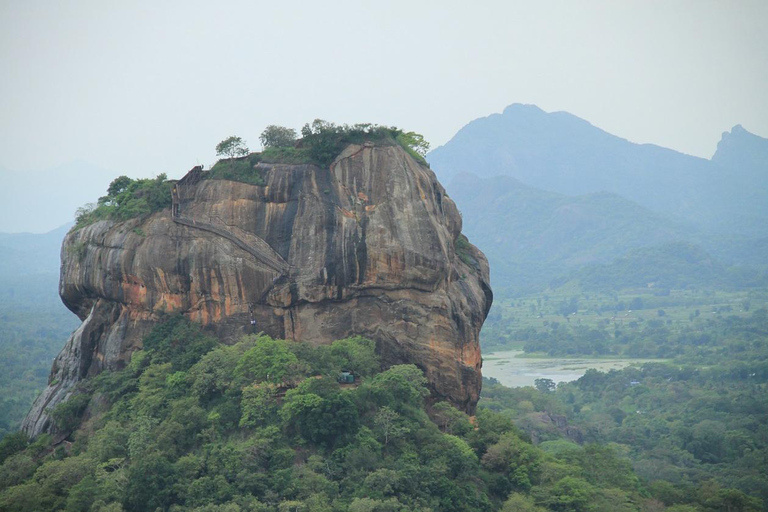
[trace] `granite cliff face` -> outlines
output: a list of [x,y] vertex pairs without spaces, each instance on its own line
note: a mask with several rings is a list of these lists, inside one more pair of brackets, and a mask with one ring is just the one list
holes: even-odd
[[48,386],[34,404],[22,426],[32,436],[49,428],[48,410],[69,396],[78,380],[105,370],[124,367],[132,352],[141,348],[142,337],[166,314],[181,313],[228,342],[253,331],[264,331],[271,336],[320,344],[357,334],[374,339],[385,364],[413,363],[424,370],[436,398],[446,398],[470,414],[475,408],[481,385],[481,360],[478,335],[492,301],[487,260],[473,245],[460,242],[461,216],[431,170],[418,164],[398,146],[367,145],[350,145],[330,166],[257,164],[266,186],[203,178],[205,173],[192,173],[177,184],[173,209],[121,223],[101,221],[69,234],[63,243],[60,288],[61,299],[84,321],[54,362]]

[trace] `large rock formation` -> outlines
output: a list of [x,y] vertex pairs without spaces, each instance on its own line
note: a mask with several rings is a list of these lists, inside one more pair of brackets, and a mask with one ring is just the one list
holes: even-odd
[[312,165],[257,165],[266,186],[203,178],[205,173],[192,172],[176,186],[173,209],[121,223],[101,221],[66,235],[62,250],[60,294],[64,303],[84,321],[55,361],[47,389],[37,399],[22,426],[32,436],[49,428],[48,410],[69,395],[78,381],[106,369],[121,368],[141,345],[143,336],[167,313],[180,313],[205,326],[225,341],[233,341],[245,333],[263,330],[271,336],[320,344],[356,334],[374,339],[385,364],[414,363],[425,371],[436,398],[446,398],[468,413],[474,411],[481,385],[481,360],[478,335],[492,301],[487,260],[474,246],[459,240],[462,222],[458,210],[430,169],[420,165],[398,146],[350,145],[327,169]]

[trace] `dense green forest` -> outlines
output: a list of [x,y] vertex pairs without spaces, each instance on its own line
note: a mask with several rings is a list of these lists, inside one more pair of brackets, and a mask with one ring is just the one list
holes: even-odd
[[681,355],[695,357],[698,347],[711,345],[714,339],[709,332],[713,322],[731,315],[748,316],[752,311],[768,306],[768,294],[763,288],[733,291],[715,290],[708,288],[675,289],[650,287],[626,288],[619,291],[592,291],[571,284],[521,298],[496,300],[483,328],[481,339],[484,353],[509,349],[522,349],[529,353],[545,356],[615,356],[641,358],[669,358]]
[[19,234],[0,234],[0,439],[6,434],[17,430],[20,423],[33,401],[46,385],[52,362],[80,320],[61,303],[57,293],[59,280],[58,265],[61,240],[70,226],[64,226],[59,229],[43,235]]
[[[264,510],[287,511],[521,510],[604,511],[658,510],[659,497],[638,478],[621,448],[591,444],[569,450],[546,450],[538,447],[504,414],[483,406],[472,420],[445,402],[431,402],[423,373],[413,365],[399,365],[382,371],[372,342],[357,337],[318,347],[252,335],[231,346],[223,346],[180,317],[173,317],[152,331],[124,371],[106,372],[81,384],[75,396],[52,412],[58,434],[41,436],[30,444],[21,433],[6,436],[0,443],[0,510],[134,511],[155,510]],[[701,510],[716,510],[737,491],[724,490]],[[353,370],[359,379],[353,384],[339,384],[337,377],[343,369]]]
[[668,364],[654,363],[607,373],[590,370],[576,382],[555,384],[540,378],[535,388],[507,388],[487,379],[484,384],[482,405],[507,417],[539,442],[539,448],[565,453],[583,449],[573,442],[612,446],[630,457],[636,474],[649,493],[667,505],[688,504],[695,510],[705,509],[720,499],[725,499],[717,510],[762,510],[760,503],[768,504],[768,310],[761,309],[746,316],[729,316],[707,320],[668,341],[664,334],[656,338],[662,351],[670,350],[669,342],[680,347],[676,358]]
[[25,300],[24,295],[32,291],[49,291],[52,280],[55,289],[57,279],[44,276],[27,276],[19,280],[5,279],[1,283],[11,287],[0,291],[0,345],[2,352],[0,359],[0,438],[7,433],[15,431],[34,400],[46,384],[53,359],[61,349],[64,343],[80,321],[61,304],[57,296],[47,301],[44,292],[40,294],[41,299],[36,301]]

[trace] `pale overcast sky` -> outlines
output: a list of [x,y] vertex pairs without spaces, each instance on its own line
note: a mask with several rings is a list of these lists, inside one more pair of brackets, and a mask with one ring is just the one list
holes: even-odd
[[164,172],[176,178],[197,163],[213,164],[215,143],[232,134],[242,136],[256,150],[260,131],[271,123],[297,128],[316,117],[336,122],[376,122],[423,133],[434,147],[446,142],[468,121],[500,111],[511,103],[533,103],[547,111],[565,110],[619,136],[638,142],[651,142],[705,158],[711,156],[722,133],[737,123],[765,138],[768,134],[768,7],[767,1],[455,1],[194,1],[0,1],[0,167],[15,171],[43,170],[81,159],[103,170],[105,182],[117,175],[148,176]]

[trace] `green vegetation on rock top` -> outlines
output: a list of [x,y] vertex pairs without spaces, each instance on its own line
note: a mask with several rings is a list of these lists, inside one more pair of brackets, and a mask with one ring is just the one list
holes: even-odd
[[[206,175],[206,179],[219,179],[235,181],[261,186],[265,184],[262,173],[253,167],[260,162],[279,164],[313,164],[326,167],[350,144],[359,144],[371,142],[381,145],[400,145],[421,165],[428,165],[424,157],[430,145],[422,136],[414,132],[406,132],[394,127],[384,127],[372,124],[338,125],[318,119],[302,128],[302,137],[296,141],[294,130],[274,125],[268,126],[260,138],[265,147],[261,153],[250,153],[241,137],[232,136],[220,142],[216,147],[216,155],[228,157],[217,162]],[[109,186],[107,195],[99,198],[97,203],[91,203],[77,209],[74,231],[100,220],[122,221],[147,215],[171,206],[171,188],[174,182],[167,180],[166,174],[160,174],[154,179],[133,179],[123,176],[116,178]]]
[[361,144],[368,142],[385,145],[400,145],[415,159],[422,165],[427,165],[424,155],[430,146],[421,135],[412,132],[405,132],[395,127],[386,127],[373,124],[338,125],[317,119],[310,124],[305,124],[301,131],[302,138],[297,142],[297,147],[306,148],[313,163],[323,166],[327,166],[350,144]]
[[244,157],[225,160],[219,160],[205,175],[207,179],[218,179],[242,182],[254,185],[261,186],[265,183],[261,173],[253,167],[260,161],[260,156],[257,152]]
[[163,173],[153,179],[132,179],[125,176],[121,176],[112,181],[107,191],[107,195],[100,198],[96,204],[92,203],[78,209],[74,231],[100,220],[123,221],[155,212],[171,206],[171,188],[172,184]]

